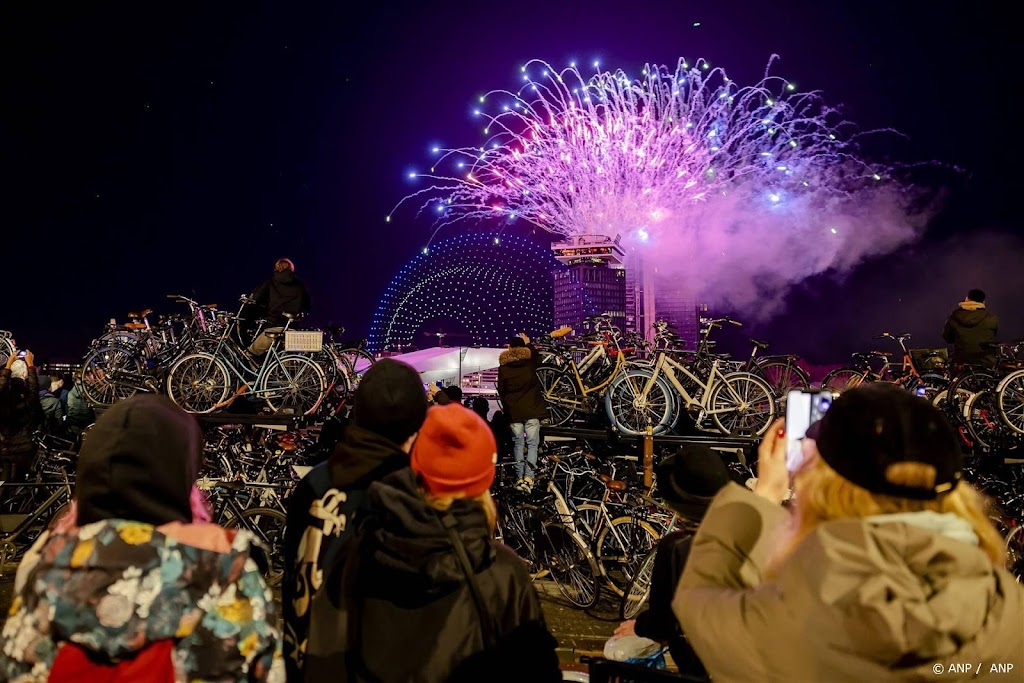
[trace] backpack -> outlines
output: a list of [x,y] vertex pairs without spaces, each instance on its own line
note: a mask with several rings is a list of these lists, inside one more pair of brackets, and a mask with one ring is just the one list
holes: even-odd
[[[310,628],[304,668],[305,680],[310,683],[326,680],[354,683],[383,683],[368,670],[362,657],[361,618],[364,594],[360,585],[360,567],[366,555],[372,552],[371,532],[373,526],[363,521],[343,543],[331,567],[324,572],[324,583],[320,591],[313,597],[310,609]],[[495,621],[486,606],[464,545],[457,532],[457,521],[450,512],[443,513],[435,511],[450,540],[478,613],[485,651],[494,649],[498,641]]]

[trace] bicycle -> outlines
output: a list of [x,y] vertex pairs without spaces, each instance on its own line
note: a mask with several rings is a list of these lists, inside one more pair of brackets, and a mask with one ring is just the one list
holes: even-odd
[[[301,353],[285,351],[279,354],[277,349],[292,323],[298,316],[285,313],[286,322],[281,332],[265,332],[274,342],[258,365],[230,338],[231,332],[241,316],[241,309],[225,328],[215,348],[209,352],[195,352],[182,357],[171,367],[166,383],[168,394],[175,403],[188,412],[203,414],[228,406],[240,396],[253,395],[265,401],[276,413],[289,408],[299,414],[310,414],[316,411],[326,395],[327,387],[325,372],[316,362]],[[243,295],[241,302],[243,308],[253,302]]]
[[[772,390],[765,380],[750,373],[738,372],[722,373],[719,359],[714,360],[703,378],[663,352],[658,354],[653,370],[631,370],[617,377],[609,386],[606,396],[606,412],[614,428],[625,435],[642,435],[650,427],[653,434],[660,434],[673,428],[679,416],[680,400],[681,407],[696,415],[695,422],[699,427],[708,416],[721,433],[734,435],[746,433],[761,437],[775,419],[776,404]],[[680,375],[695,390],[696,396],[692,395],[680,380]]]
[[265,507],[247,508],[249,497],[244,504],[240,499],[252,488],[260,489],[276,487],[276,484],[258,484],[237,480],[205,481],[209,501],[215,513],[213,522],[227,529],[243,529],[249,531],[260,543],[256,548],[255,560],[269,587],[276,587],[282,581],[284,572],[284,540],[286,513],[280,509]]
[[[855,367],[840,368],[832,371],[823,378],[822,387],[837,392],[841,392],[855,387],[865,382],[874,382],[878,381],[893,383],[931,399],[947,381],[946,376],[938,373],[920,373],[911,351],[905,343],[911,339],[911,334],[893,335],[887,331],[880,335],[872,338],[876,340],[889,339],[897,342],[902,352],[902,359],[898,370],[894,371],[890,360],[892,353],[881,351],[854,354]],[[942,355],[938,352],[929,352],[925,358],[937,358]],[[875,371],[872,361],[881,361],[881,367]]]
[[561,360],[562,365],[542,365],[537,370],[537,376],[549,407],[549,425],[560,426],[570,421],[578,411],[589,413],[596,412],[597,400],[594,396],[605,390],[622,371],[625,366],[625,355],[629,350],[620,347],[617,335],[618,330],[611,324],[611,317],[606,315],[589,318],[598,331],[587,339],[591,350],[578,362],[571,358]]

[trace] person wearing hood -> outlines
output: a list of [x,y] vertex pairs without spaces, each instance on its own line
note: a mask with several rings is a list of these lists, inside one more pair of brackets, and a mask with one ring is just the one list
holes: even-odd
[[309,294],[305,287],[295,276],[295,267],[291,259],[283,258],[276,261],[272,278],[266,281],[255,290],[252,297],[255,303],[266,311],[267,325],[263,332],[255,339],[249,349],[249,353],[255,356],[262,356],[273,344],[268,332],[281,332],[286,322],[284,314],[296,314],[308,312],[311,307]]
[[39,379],[40,389],[39,396],[40,404],[43,415],[43,429],[49,434],[56,436],[64,436],[66,432],[66,409],[60,398],[60,393],[65,381],[60,376],[54,375],[50,376],[42,375]]
[[541,422],[549,417],[543,389],[537,377],[537,368],[539,364],[539,355],[524,333],[509,340],[509,348],[500,354],[497,390],[513,435],[513,453],[517,466],[517,486],[528,490],[532,485],[537,465]]
[[7,358],[4,368],[0,368],[0,480],[5,481],[19,480],[31,466],[36,449],[32,436],[43,420],[39,397],[39,379],[34,367],[34,357],[31,351],[26,351],[23,360],[16,351]]
[[370,486],[367,512],[354,537],[346,563],[333,571],[328,584],[341,587],[337,594],[329,591],[318,599],[329,600],[335,611],[325,619],[314,619],[306,681],[401,681],[405,683],[504,681],[543,683],[561,681],[555,640],[548,631],[525,564],[511,550],[493,540],[497,511],[489,490],[495,477],[496,443],[487,424],[477,415],[459,404],[431,408],[412,449],[410,467],[395,472]]
[[78,457],[75,498],[70,511],[36,542],[17,572],[13,606],[0,634],[0,680],[15,683],[121,681],[172,683],[176,681],[284,681],[274,599],[263,581],[252,553],[257,543],[250,533],[211,525],[206,501],[194,486],[202,455],[202,434],[194,419],[164,397],[144,394],[115,404],[96,422]]
[[367,490],[372,483],[409,465],[409,453],[414,439],[427,414],[427,398],[419,374],[410,365],[391,359],[381,359],[366,372],[355,393],[352,419],[327,461],[313,468],[298,484],[289,500],[285,536],[285,577],[281,588],[285,626],[284,654],[289,681],[302,681],[309,634],[312,601],[324,585],[324,571],[340,561],[353,518],[365,507]]
[[952,361],[958,365],[995,365],[999,359],[993,347],[998,333],[999,322],[998,317],[986,308],[985,299],[985,292],[979,289],[971,289],[966,298],[948,318],[943,331],[943,339],[953,346]]
[[690,553],[694,528],[699,525],[715,495],[731,480],[728,469],[719,454],[707,446],[695,444],[683,446],[677,453],[660,462],[657,473],[657,490],[659,495],[681,520],[681,530],[671,532],[659,540],[652,571],[648,607],[633,620],[623,622],[615,632],[616,636],[635,635],[668,644],[673,661],[681,673],[696,676],[706,676],[706,671],[686,639],[671,606],[674,594]]
[[1003,540],[989,521],[983,497],[963,480],[963,459],[957,433],[933,404],[893,385],[879,383],[853,389],[840,396],[802,442],[803,463],[796,470],[793,520],[780,505],[789,489],[783,421],[774,424],[759,449],[758,481],[753,492],[729,483],[713,501],[696,536],[672,605],[687,637],[715,682],[760,681],[895,682],[933,680],[1019,680],[1024,667],[1024,589],[1005,568]]

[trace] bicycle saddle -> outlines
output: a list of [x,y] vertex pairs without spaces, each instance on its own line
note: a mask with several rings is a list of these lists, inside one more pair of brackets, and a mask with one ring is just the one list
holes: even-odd
[[618,492],[625,491],[628,487],[626,482],[615,480],[607,474],[599,474],[598,477],[601,482],[610,490]]
[[760,350],[765,350],[769,348],[769,344],[767,342],[761,341],[754,339],[750,339],[751,343]]
[[136,323],[132,322],[130,323],[126,323],[122,326],[126,329],[131,330],[142,330],[147,328],[146,323]]
[[284,336],[284,331],[266,331],[262,333],[269,337],[267,338],[274,339],[278,339]]
[[292,320],[296,320],[304,317],[305,313],[296,313],[282,312],[281,314],[285,319]]
[[153,312],[152,309],[145,309],[139,312],[130,312],[127,314],[129,318],[143,318],[147,316]]

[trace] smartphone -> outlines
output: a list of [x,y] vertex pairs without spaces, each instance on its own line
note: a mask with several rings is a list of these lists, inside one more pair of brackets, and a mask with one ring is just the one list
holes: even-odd
[[804,456],[802,442],[810,425],[823,417],[837,395],[830,390],[793,390],[788,393],[786,401],[786,414],[785,425],[787,445],[786,455],[787,469],[791,472],[795,472],[803,462]]
[[22,350],[18,352],[17,356],[18,358],[22,358],[26,357],[27,353],[27,350]]

